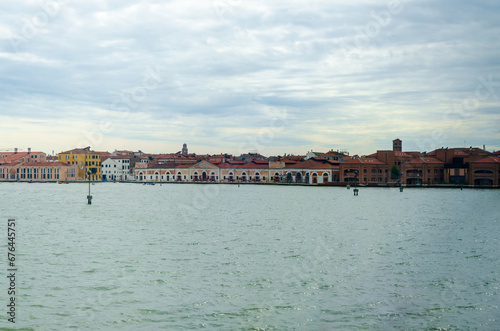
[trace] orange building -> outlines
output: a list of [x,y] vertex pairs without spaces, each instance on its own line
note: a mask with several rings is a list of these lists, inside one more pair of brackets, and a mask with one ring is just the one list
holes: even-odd
[[471,183],[471,175],[469,171],[469,165],[473,162],[484,158],[491,153],[479,148],[468,147],[470,148],[442,148],[431,152],[427,155],[434,157],[439,160],[444,162],[444,182],[451,183],[473,184],[473,180]]
[[340,164],[340,181],[348,184],[359,183],[367,185],[373,185],[386,184],[391,181],[390,176],[390,166],[387,164],[375,158],[368,157],[366,158],[362,158],[355,156],[350,160]]
[[403,164],[402,169],[402,177],[403,183],[410,185],[434,184],[438,184],[444,182],[444,162],[432,157],[419,157],[407,162]]
[[47,161],[45,153],[41,152],[32,152],[30,147],[27,152],[18,152],[18,148],[14,148],[14,152],[0,152],[0,163],[23,162],[43,162]]
[[15,162],[17,163],[12,163],[0,165],[0,180],[15,181],[40,181],[44,182],[57,181],[73,181],[77,179],[78,167],[59,162]]
[[469,183],[478,186],[487,186],[500,185],[499,179],[500,177],[500,157],[494,156],[489,156],[480,160],[472,161],[470,164],[470,172]]

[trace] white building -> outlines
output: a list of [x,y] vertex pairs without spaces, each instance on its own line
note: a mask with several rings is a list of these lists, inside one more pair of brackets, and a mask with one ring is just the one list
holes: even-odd
[[131,180],[134,178],[130,174],[130,158],[122,156],[114,156],[109,158],[102,162],[102,167],[101,172],[103,180],[114,181],[120,181]]

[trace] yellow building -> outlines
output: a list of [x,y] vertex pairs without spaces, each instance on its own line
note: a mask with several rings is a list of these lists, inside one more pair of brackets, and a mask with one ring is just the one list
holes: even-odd
[[78,179],[83,180],[88,180],[87,172],[90,171],[90,180],[101,181],[101,155],[98,153],[90,150],[90,147],[80,149],[74,149],[69,151],[63,152],[58,154],[58,160],[61,162],[72,165],[78,165]]

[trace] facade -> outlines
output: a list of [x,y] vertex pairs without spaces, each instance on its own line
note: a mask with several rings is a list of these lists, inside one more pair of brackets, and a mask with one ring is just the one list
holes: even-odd
[[47,162],[46,154],[42,152],[32,152],[30,147],[27,152],[18,152],[18,148],[14,148],[14,152],[0,152],[0,163],[23,162]]
[[488,157],[478,160],[470,162],[469,183],[476,186],[487,186],[500,185],[500,157],[494,156],[488,156]]
[[60,162],[24,162],[26,163],[16,162],[17,163],[12,163],[0,165],[0,180],[13,181],[41,181],[45,182],[56,181],[75,181],[77,178],[77,171],[78,169],[76,165],[70,165]]
[[313,157],[304,161],[292,164],[285,165],[283,172],[283,181],[287,183],[323,184],[335,182],[339,182],[339,162],[320,158]]
[[130,179],[130,157],[122,156],[113,156],[108,158],[102,162],[102,167],[101,172],[102,176],[102,180],[113,181],[126,181]]
[[444,162],[444,183],[461,184],[469,184],[473,185],[473,181],[471,182],[472,175],[469,170],[470,163],[487,157],[490,153],[482,149],[470,147],[471,148],[441,148],[430,153],[427,155],[434,157],[439,160]]
[[340,164],[339,174],[340,182],[348,184],[354,184],[359,183],[367,185],[385,185],[390,182],[395,182],[390,177],[390,166],[386,163],[374,158],[369,157],[365,158],[361,158],[356,156],[350,160]]
[[444,174],[444,162],[432,157],[419,157],[407,162],[403,164],[402,169],[402,177],[403,183],[410,185],[419,185],[426,184],[426,185],[443,183],[445,179]]
[[202,161],[196,164],[166,163],[151,162],[150,164],[141,166],[135,168],[135,177],[137,181],[146,182],[218,182],[220,177],[218,167],[206,161]]
[[99,181],[101,180],[101,154],[90,150],[90,146],[82,149],[74,149],[69,151],[63,152],[58,154],[59,161],[70,165],[74,165],[78,167],[77,180],[84,180],[89,179],[87,172],[90,171],[90,180]]
[[[306,156],[285,155],[267,158],[257,153],[242,154],[238,159],[229,154],[207,155],[188,154],[187,145],[183,145],[183,152],[153,155],[141,152],[117,151],[113,153],[91,151],[89,147],[67,151],[59,154],[57,158],[48,156],[41,152],[20,152],[16,149],[12,152],[0,152],[0,181],[68,181],[88,179],[114,181],[167,182],[268,183],[297,184],[358,184],[379,186],[396,185],[429,185],[452,184],[495,187],[499,186],[500,168],[499,170],[500,152],[491,153],[481,148],[441,148],[428,153],[403,151],[400,138],[392,141],[392,150],[380,150],[365,157],[351,156],[345,151],[330,151],[326,153],[309,152]],[[399,171],[399,177],[391,178],[395,167]]]

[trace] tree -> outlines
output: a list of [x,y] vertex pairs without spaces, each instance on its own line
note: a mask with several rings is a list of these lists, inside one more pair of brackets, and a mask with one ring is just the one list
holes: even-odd
[[399,179],[400,175],[400,172],[397,166],[395,165],[394,164],[391,168],[391,172],[390,170],[391,175],[391,179]]

